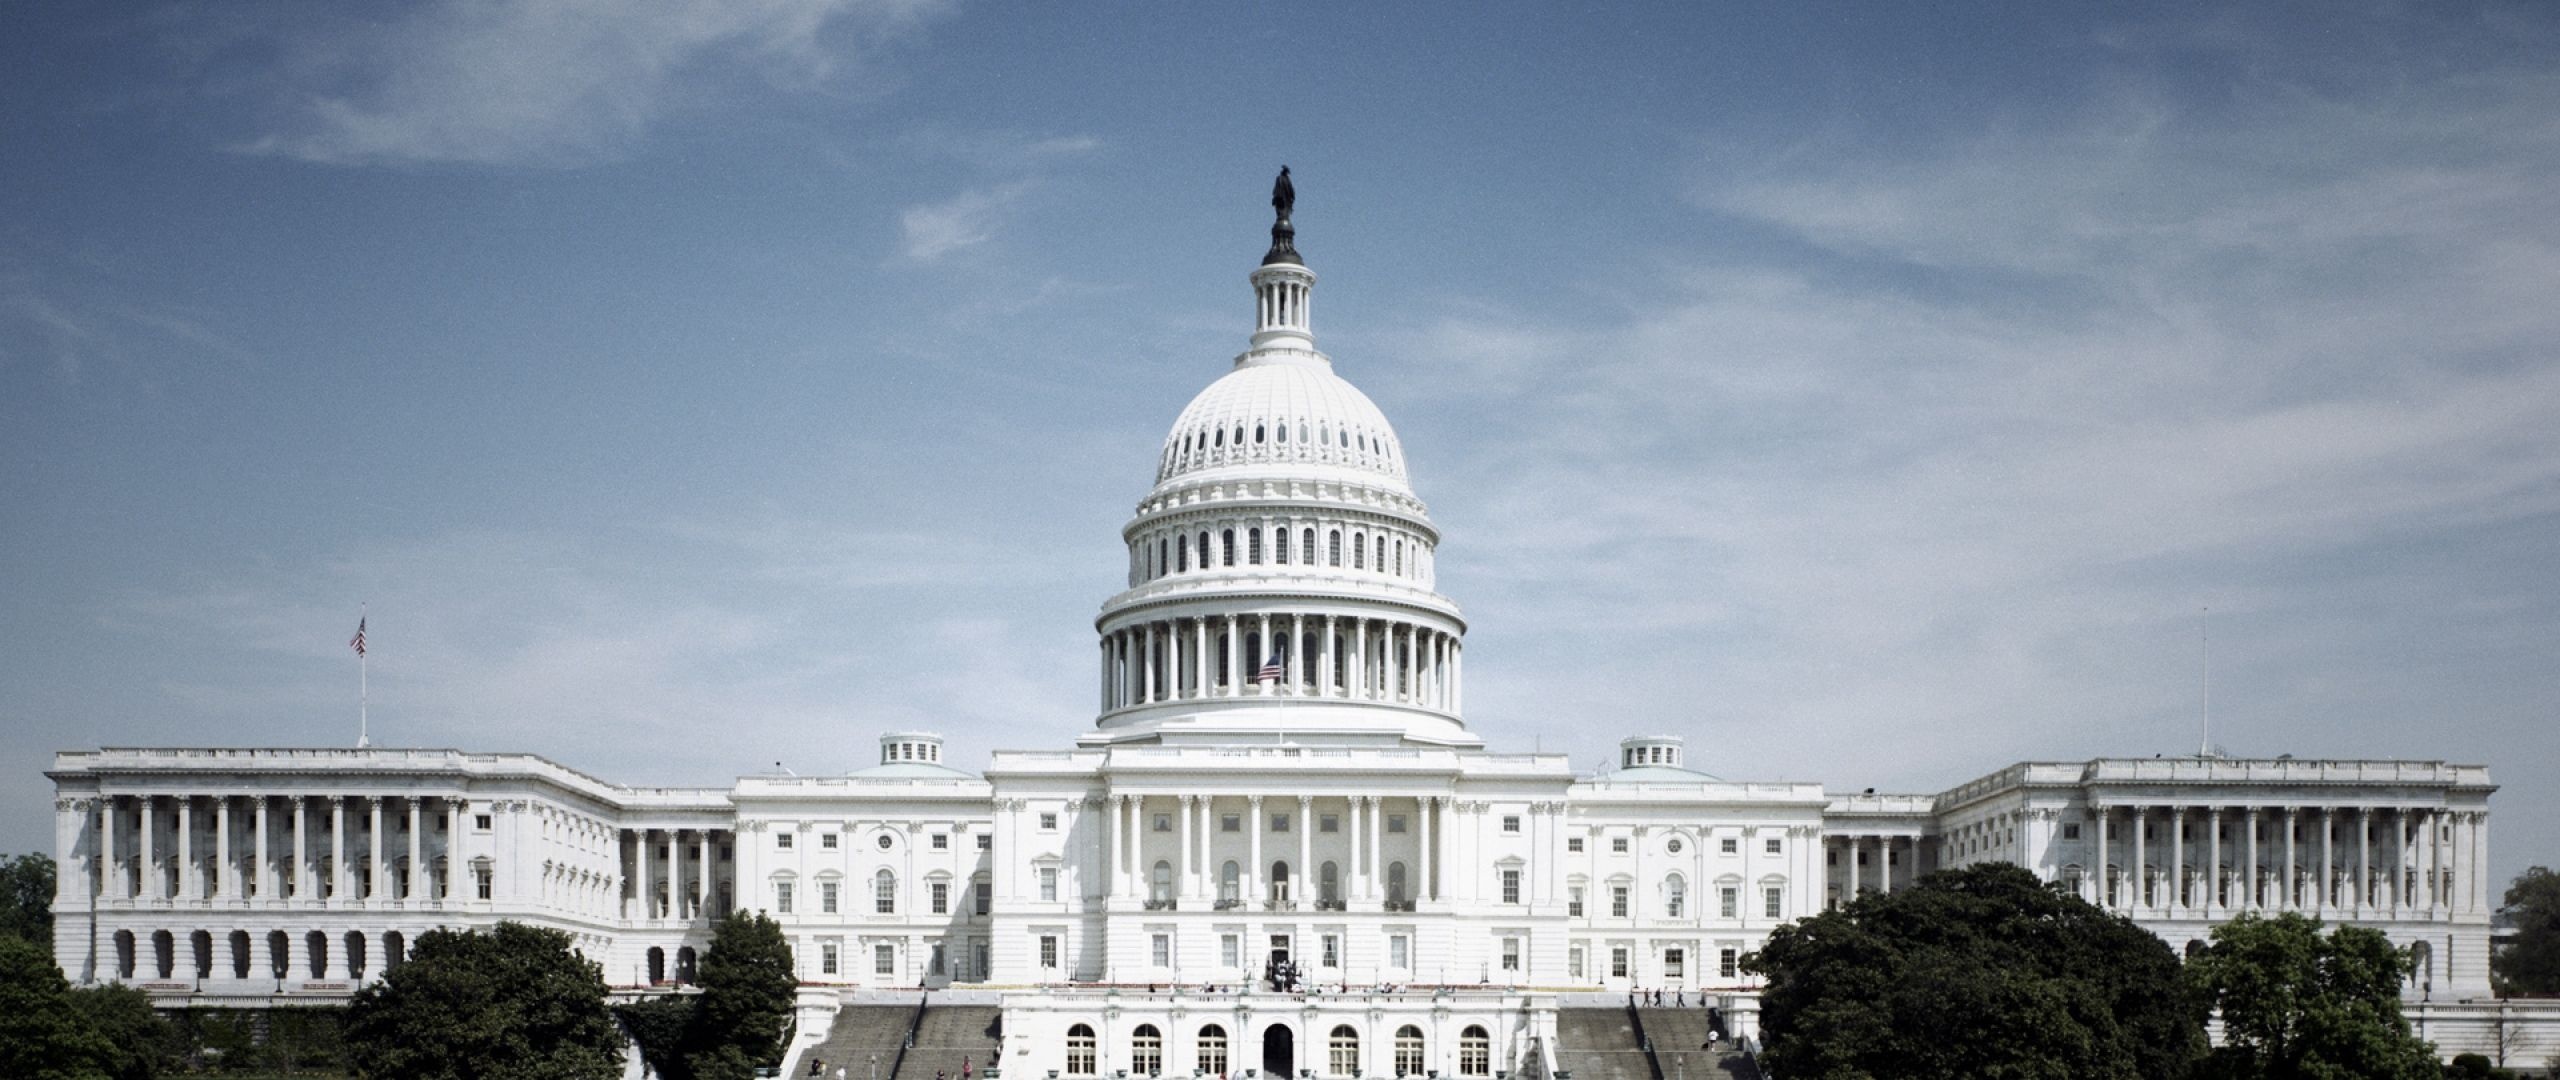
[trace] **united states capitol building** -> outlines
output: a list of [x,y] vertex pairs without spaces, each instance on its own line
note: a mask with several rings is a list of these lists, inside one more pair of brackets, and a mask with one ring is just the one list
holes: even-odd
[[804,984],[796,1068],[862,1003],[925,991],[999,1016],[980,1064],[1020,1077],[1246,1073],[1286,1076],[1549,1075],[1578,1048],[1560,1014],[1656,988],[1749,1034],[1756,982],[1739,964],[1776,927],[1864,893],[1896,891],[1937,868],[2007,860],[2136,920],[2182,951],[2241,911],[2299,911],[2381,930],[2415,958],[2411,1002],[2487,996],[2490,914],[2487,769],[2432,761],[2191,758],[2016,763],[1942,793],[1840,794],[1817,783],[1720,778],[1695,769],[1678,735],[1631,734],[1608,770],[1576,772],[1564,756],[1488,747],[1465,723],[1466,617],[1435,574],[1442,536],[1407,477],[1407,448],[1382,412],[1317,349],[1311,315],[1316,276],[1298,255],[1284,197],[1270,252],[1253,272],[1250,344],[1176,417],[1124,534],[1124,582],[1095,619],[1093,728],[1053,748],[997,751],[980,775],[950,767],[935,734],[882,734],[877,765],[845,776],[752,775],[706,789],[627,787],[536,756],[437,749],[97,749],[57,755],[55,953],[74,983],[132,983],[168,1004],[259,1006],[340,999],[392,966],[423,931],[515,920],[567,932],[616,985],[684,984],[721,913],[760,909],[782,923]]

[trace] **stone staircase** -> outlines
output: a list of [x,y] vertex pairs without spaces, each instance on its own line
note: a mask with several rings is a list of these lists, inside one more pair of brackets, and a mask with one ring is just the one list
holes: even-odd
[[1661,1080],[1650,1055],[1644,1050],[1632,1011],[1625,1006],[1562,1008],[1558,1010],[1555,1058],[1557,1071],[1570,1073],[1573,1080]]
[[916,1025],[912,1041],[893,1077],[883,1076],[887,1080],[960,1080],[963,1064],[971,1066],[973,1078],[999,1059],[1001,1049],[1000,1030],[1001,1007],[991,1005],[936,1005],[927,1005]]
[[840,1008],[824,1041],[801,1056],[796,1069],[800,1078],[818,1076],[834,1080],[840,1067],[846,1080],[893,1080],[917,1011],[916,1005],[847,1005]]
[[1710,1011],[1705,1008],[1640,1008],[1635,1010],[1639,1033],[1651,1051],[1661,1080],[1760,1080],[1761,1074],[1755,1062],[1726,1041],[1710,1045]]

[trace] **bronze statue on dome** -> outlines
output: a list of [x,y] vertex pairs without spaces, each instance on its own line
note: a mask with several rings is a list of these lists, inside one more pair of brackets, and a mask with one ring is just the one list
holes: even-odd
[[1294,206],[1295,196],[1289,168],[1283,165],[1274,184],[1272,198],[1272,204],[1280,221],[1288,221]]

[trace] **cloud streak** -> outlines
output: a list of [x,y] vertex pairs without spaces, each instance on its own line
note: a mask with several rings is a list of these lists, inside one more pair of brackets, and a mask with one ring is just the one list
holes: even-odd
[[624,154],[684,94],[720,92],[723,78],[741,73],[773,85],[807,89],[840,80],[865,45],[906,32],[946,6],[936,0],[687,0],[639,5],[581,0],[526,0],[510,3],[433,0],[385,22],[363,23],[334,13],[314,17],[315,25],[282,31],[287,62],[271,91],[279,101],[272,129],[239,144],[239,150],[335,165],[442,163],[571,167]]

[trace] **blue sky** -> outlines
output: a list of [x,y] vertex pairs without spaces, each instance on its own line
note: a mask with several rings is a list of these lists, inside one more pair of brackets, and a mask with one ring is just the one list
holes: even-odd
[[1594,768],[1622,734],[1674,731],[1720,776],[1932,791],[2021,759],[2192,752],[2209,691],[2214,740],[2236,755],[2444,758],[2493,766],[2497,875],[2560,856],[2560,18],[2549,5],[1851,6],[1018,5],[681,0],[660,4],[423,2],[15,6],[0,45],[0,757],[0,851],[49,847],[48,754],[95,745],[343,745],[354,738],[356,611],[370,604],[377,742],[536,752],[626,782],[717,784],[782,760],[803,772],[861,767],[883,729],[939,729],[972,767],[992,748],[1062,746],[1092,720],[1091,617],[1124,568],[1116,531],[1149,482],[1164,425],[1243,346],[1272,170],[1293,166],[1321,343],[1396,422],[1445,539],[1440,582],[1471,614],[1469,722],[1499,747],[1562,750]]

